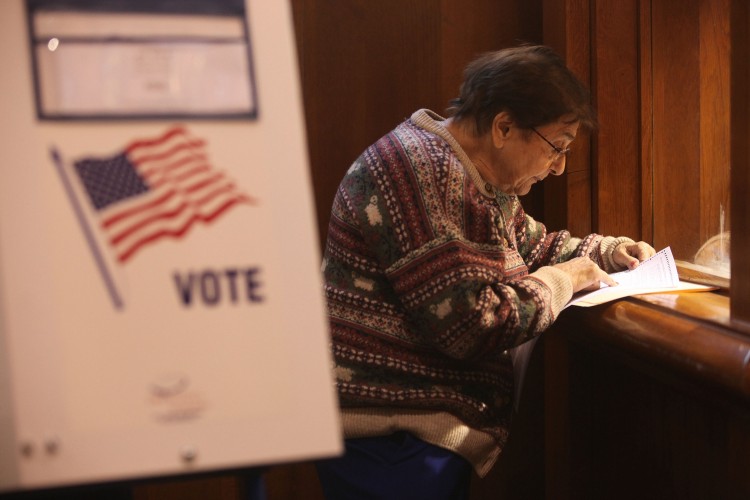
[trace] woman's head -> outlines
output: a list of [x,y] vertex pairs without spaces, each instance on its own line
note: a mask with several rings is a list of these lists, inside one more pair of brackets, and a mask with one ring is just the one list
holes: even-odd
[[500,50],[482,55],[467,66],[459,97],[453,101],[448,113],[455,121],[472,122],[475,133],[480,136],[490,130],[494,118],[503,111],[507,112],[519,128],[527,130],[561,120],[577,122],[584,128],[593,129],[596,125],[596,117],[590,102],[590,94],[586,88],[565,65],[562,59],[550,47],[535,45],[525,45]]

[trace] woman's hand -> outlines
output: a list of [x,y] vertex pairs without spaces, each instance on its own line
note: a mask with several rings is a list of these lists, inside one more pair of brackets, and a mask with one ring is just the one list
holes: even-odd
[[553,266],[564,271],[569,275],[573,286],[573,293],[583,290],[589,291],[599,289],[602,282],[612,287],[618,284],[592,260],[588,257],[577,257],[565,262],[560,263]]
[[631,270],[636,268],[641,262],[646,260],[656,253],[654,248],[647,243],[642,241],[635,243],[622,243],[617,246],[612,254],[612,258],[615,263],[623,267]]

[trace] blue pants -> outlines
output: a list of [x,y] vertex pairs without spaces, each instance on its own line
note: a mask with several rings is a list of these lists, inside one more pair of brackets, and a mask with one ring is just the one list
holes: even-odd
[[349,439],[345,440],[345,456],[338,458],[319,462],[316,467],[326,500],[408,500],[464,500],[468,498],[471,469],[469,462],[453,452],[427,443],[406,432],[398,432],[393,435],[369,438]]

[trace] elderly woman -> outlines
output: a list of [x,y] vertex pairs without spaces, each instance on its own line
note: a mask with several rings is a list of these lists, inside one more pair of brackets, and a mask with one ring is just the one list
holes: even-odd
[[446,119],[429,110],[420,110],[364,151],[342,180],[333,205],[323,266],[337,382],[347,454],[317,466],[327,498],[466,498],[471,467],[482,477],[489,471],[506,443],[513,405],[514,373],[509,350],[535,338],[548,328],[576,291],[617,284],[606,273],[635,267],[655,252],[647,243],[595,234],[575,239],[567,231],[551,232],[524,212],[518,197],[549,175],[562,175],[570,145],[581,128],[594,128],[595,120],[588,93],[555,53],[545,46],[522,46],[486,54],[468,66],[460,92]]

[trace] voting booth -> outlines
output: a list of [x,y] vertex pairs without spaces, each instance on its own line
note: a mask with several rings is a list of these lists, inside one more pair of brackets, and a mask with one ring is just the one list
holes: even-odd
[[0,493],[13,491],[233,469],[335,456],[342,448],[330,354],[291,13],[288,2],[245,0],[3,0],[0,4],[0,110],[0,431]]

